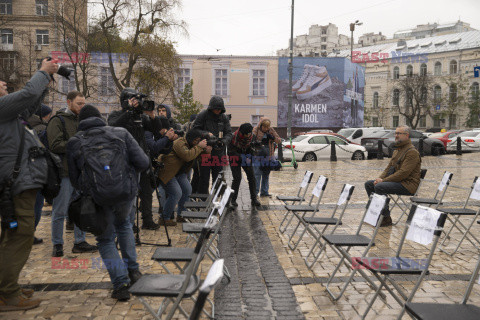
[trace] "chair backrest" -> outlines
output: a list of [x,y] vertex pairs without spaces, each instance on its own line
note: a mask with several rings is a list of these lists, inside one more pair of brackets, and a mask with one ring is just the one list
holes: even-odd
[[331,217],[332,218],[337,214],[338,208],[342,207],[341,212],[338,221],[341,221],[352,195],[355,188],[355,186],[348,184],[344,184],[341,191],[339,198],[333,210]]
[[[442,178],[442,179],[439,184],[435,194],[434,198],[438,200],[442,200],[444,195],[446,192],[452,178],[453,174],[447,171],[446,170]],[[439,194],[440,192],[441,194],[440,198],[436,198]]]
[[[305,196],[308,189],[308,187],[313,177],[313,172],[307,170],[300,184],[299,189],[297,195],[297,197],[301,197],[303,200]],[[302,192],[303,189],[303,194],[301,194]]]
[[427,169],[421,169],[420,176],[420,181],[418,186],[417,188],[417,192],[416,190],[415,195],[417,195],[424,181],[427,171]]
[[479,180],[477,175],[474,179],[472,184],[470,193],[468,198],[467,201],[467,203],[469,199],[480,201],[480,178]]
[[214,262],[211,267],[208,273],[206,278],[202,284],[199,289],[199,294],[197,300],[191,313],[189,319],[191,320],[195,320],[199,319],[202,310],[205,304],[207,298],[210,293],[220,282],[223,277],[224,273],[224,259],[219,259]]
[[316,211],[317,211],[322,197],[329,179],[322,175],[320,175],[312,191],[312,195],[309,202],[309,205],[312,205],[313,201],[314,198],[317,197]]
[[358,226],[356,234],[360,234],[364,222],[374,227],[373,234],[371,239],[373,241],[378,231],[379,226],[383,220],[384,216],[388,211],[390,198],[384,195],[372,193],[367,204],[363,215]]

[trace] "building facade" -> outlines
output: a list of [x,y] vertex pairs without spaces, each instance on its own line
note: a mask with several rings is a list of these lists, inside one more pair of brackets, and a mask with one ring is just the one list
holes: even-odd
[[415,28],[411,29],[402,30],[395,32],[393,38],[396,39],[420,39],[428,37],[450,34],[466,32],[471,31],[475,31],[476,29],[470,27],[470,24],[458,20],[458,21],[452,23],[440,24],[436,23],[430,24],[417,25]]

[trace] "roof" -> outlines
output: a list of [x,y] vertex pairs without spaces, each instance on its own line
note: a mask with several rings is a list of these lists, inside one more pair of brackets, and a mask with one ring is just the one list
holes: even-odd
[[[388,53],[390,58],[391,51],[398,51],[416,54],[434,53],[452,51],[463,50],[473,48],[480,48],[480,31],[469,31],[467,32],[458,33],[410,40],[405,40],[406,45],[397,46],[397,42],[378,44],[371,46],[363,47],[354,49],[354,51],[359,51],[362,53]],[[350,57],[350,49],[340,50],[339,54],[329,53],[329,57]]]

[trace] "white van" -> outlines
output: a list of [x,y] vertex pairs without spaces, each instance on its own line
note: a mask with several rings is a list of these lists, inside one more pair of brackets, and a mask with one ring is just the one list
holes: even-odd
[[352,142],[359,144],[361,144],[361,140],[362,138],[367,137],[373,133],[373,132],[381,130],[385,130],[385,128],[383,127],[367,127],[363,128],[344,128],[338,131],[337,134],[339,134],[343,136]]

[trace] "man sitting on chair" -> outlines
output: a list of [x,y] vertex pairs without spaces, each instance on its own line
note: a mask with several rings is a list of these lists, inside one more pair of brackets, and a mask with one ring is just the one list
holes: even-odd
[[[393,155],[388,165],[379,177],[374,180],[370,180],[365,183],[365,188],[369,197],[372,192],[383,195],[389,194],[406,195],[414,195],[420,183],[421,159],[419,153],[413,145],[410,139],[410,135],[411,129],[407,126],[401,126],[395,129],[395,142]],[[388,215],[384,217],[383,221],[381,226],[392,226],[392,220],[388,211]]]

